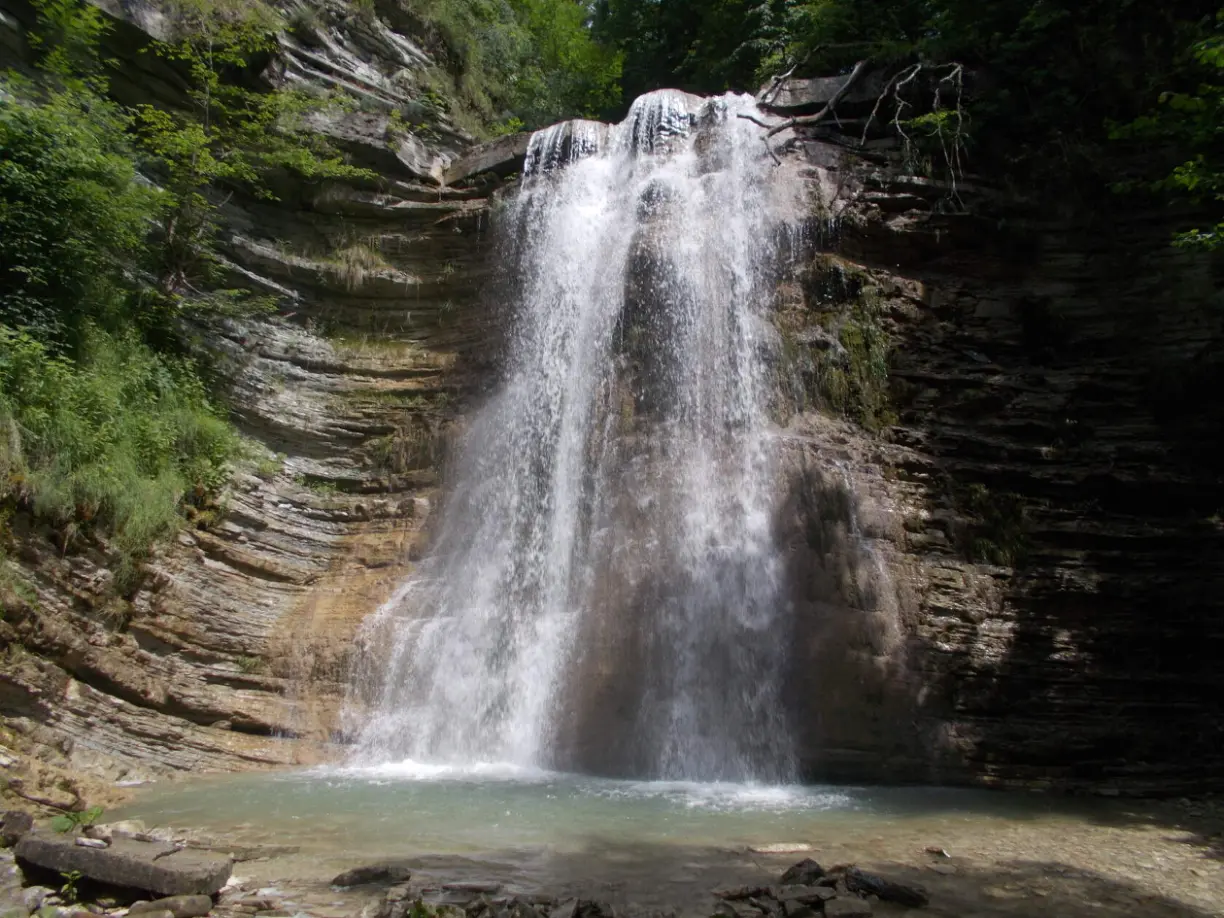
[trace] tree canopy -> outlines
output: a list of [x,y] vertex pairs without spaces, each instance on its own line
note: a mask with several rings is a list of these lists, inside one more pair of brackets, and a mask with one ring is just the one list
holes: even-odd
[[975,77],[966,99],[967,151],[979,170],[1016,177],[1030,188],[1056,186],[1101,190],[1127,183],[1184,196],[1218,215],[1215,222],[1188,231],[1180,238],[1191,244],[1218,245],[1222,187],[1221,101],[1224,83],[1224,12],[1218,0],[1172,0],[1158,4],[1142,0],[817,0],[596,0],[593,23],[595,37],[624,54],[623,83],[627,97],[667,85],[697,92],[753,91],[772,75],[793,69],[796,76],[845,73],[859,60],[900,68],[917,61],[936,66],[956,61]]

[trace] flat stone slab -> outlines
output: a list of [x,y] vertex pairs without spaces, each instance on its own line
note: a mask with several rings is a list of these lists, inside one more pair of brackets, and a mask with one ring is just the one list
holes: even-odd
[[449,186],[482,172],[490,171],[502,176],[521,171],[532,136],[531,132],[523,132],[498,138],[473,148],[448,166],[442,173],[442,184]]
[[15,853],[20,860],[62,873],[76,871],[95,881],[153,892],[163,896],[212,895],[222,888],[231,875],[233,861],[228,857],[187,848],[179,849],[167,843],[143,841],[116,835],[109,847],[100,849],[78,846],[72,834],[59,835],[36,829],[26,834],[17,845]]

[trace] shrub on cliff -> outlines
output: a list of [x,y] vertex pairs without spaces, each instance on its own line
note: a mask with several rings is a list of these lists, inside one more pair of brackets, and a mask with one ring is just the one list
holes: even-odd
[[124,276],[144,252],[150,223],[161,205],[162,196],[137,180],[131,149],[124,136],[125,121],[111,105],[69,92],[53,92],[37,105],[19,98],[20,86],[0,82],[0,237],[0,324],[27,328],[44,340],[67,348],[75,345],[84,320],[111,322],[121,318],[129,285]]
[[58,355],[28,333],[0,327],[0,467],[5,473],[0,495],[24,505],[59,528],[66,542],[83,529],[105,538],[120,553],[127,574],[157,540],[177,529],[185,505],[202,505],[213,499],[228,476],[227,464],[238,442],[230,426],[215,413],[194,368],[186,361],[156,354],[133,336],[109,335],[96,329],[85,332],[77,358]]
[[423,24],[432,53],[441,61],[448,84],[444,94],[456,99],[486,125],[501,121],[501,128],[536,127],[575,116],[596,116],[618,104],[620,97],[621,52],[595,42],[588,24],[589,6],[576,0],[402,0],[404,6]]

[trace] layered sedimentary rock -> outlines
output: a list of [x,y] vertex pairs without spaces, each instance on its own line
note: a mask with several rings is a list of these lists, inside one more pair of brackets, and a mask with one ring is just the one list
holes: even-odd
[[[1054,217],[973,183],[945,184],[909,175],[884,155],[870,162],[813,142],[802,152],[843,205],[820,254],[784,289],[778,322],[790,340],[788,368],[800,405],[861,384],[847,411],[877,433],[806,410],[789,419],[795,466],[791,534],[797,589],[809,613],[799,618],[795,707],[811,776],[1159,793],[1200,791],[1224,775],[1221,656],[1224,640],[1218,584],[1224,534],[1217,514],[1224,484],[1208,444],[1218,438],[1221,417],[1213,396],[1222,323],[1219,264],[1169,247],[1168,215],[1135,213],[1112,225]],[[888,378],[873,389],[868,340],[882,332],[890,339]]]
[[[806,777],[852,781],[887,780],[1181,793],[1224,782],[1222,565],[1224,487],[1210,447],[1219,430],[1220,267],[1169,248],[1163,215],[1138,213],[1106,226],[1053,217],[974,182],[950,186],[907,174],[900,159],[806,138],[785,153],[805,164],[814,222],[801,263],[779,288],[776,422],[786,468],[776,527],[785,544],[794,620],[785,702]],[[22,590],[6,594],[0,686],[0,766],[18,794],[65,804],[91,789],[80,778],[137,780],[169,772],[236,769],[308,761],[329,753],[354,630],[412,568],[439,495],[450,432],[493,383],[503,315],[482,293],[495,264],[488,199],[527,152],[523,137],[477,152],[461,130],[443,122],[425,139],[392,130],[390,110],[414,104],[414,76],[430,64],[407,30],[345,17],[339,5],[305,39],[289,37],[263,77],[343,88],[364,103],[316,126],[383,178],[377,183],[282,189],[280,202],[230,201],[221,246],[236,283],[284,296],[278,316],[212,329],[238,423],[254,445],[218,518],[184,530],[131,601],[114,600],[112,559],[100,545],[64,553],[47,532],[14,520]],[[183,85],[171,67],[132,50],[160,28],[156,5],[123,4],[111,51],[129,64],[114,88],[126,100],[175,104]],[[0,49],[22,55],[33,13],[20,0],[0,0]],[[794,85],[777,94],[777,105],[806,112],[820,87]]]
[[[390,111],[411,109],[430,58],[380,19],[354,19],[335,3],[324,8],[309,40],[288,36],[260,79],[304,82],[348,92],[359,104],[316,125],[338,142],[352,162],[377,171],[378,182],[278,187],[276,202],[233,197],[224,205],[220,246],[233,285],[280,297],[276,315],[205,329],[203,336],[249,448],[220,511],[188,527],[155,559],[144,585],[128,599],[115,598],[114,561],[103,546],[78,543],[68,551],[22,516],[12,520],[19,588],[6,592],[2,635],[9,659],[0,673],[0,759],[22,795],[65,803],[94,788],[88,778],[137,780],[172,771],[225,770],[312,761],[327,752],[352,632],[404,576],[432,507],[447,433],[469,399],[487,383],[497,330],[477,296],[488,270],[487,199],[497,177],[470,178],[488,160],[465,134],[434,113],[426,140],[390,128]],[[112,86],[123,101],[182,105],[183,80],[172,66],[141,48],[168,28],[157,4],[100,5],[116,17],[105,50],[121,61]],[[35,12],[19,0],[4,0],[0,32],[15,61],[26,54]]]

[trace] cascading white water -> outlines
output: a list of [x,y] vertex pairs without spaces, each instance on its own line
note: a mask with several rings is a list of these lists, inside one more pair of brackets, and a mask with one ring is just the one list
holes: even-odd
[[781,558],[773,535],[774,473],[767,446],[766,369],[774,336],[765,316],[775,278],[777,241],[800,213],[799,184],[774,167],[753,124],[735,116],[755,110],[747,95],[704,100],[671,90],[640,97],[620,126],[574,121],[535,134],[520,191],[503,219],[517,300],[504,384],[467,430],[431,551],[408,582],[366,623],[366,655],[380,662],[355,753],[363,763],[409,758],[455,764],[489,761],[615,771],[660,778],[787,780],[794,770],[781,689],[790,634]]

